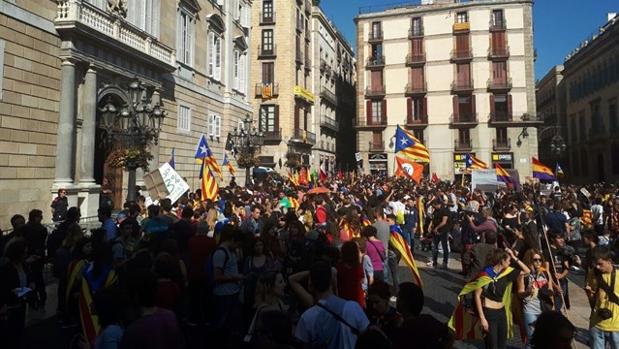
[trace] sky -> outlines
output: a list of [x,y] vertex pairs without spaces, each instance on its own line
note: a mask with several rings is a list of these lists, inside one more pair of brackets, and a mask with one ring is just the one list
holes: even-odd
[[[541,79],[553,66],[563,63],[565,56],[591,35],[597,31],[599,27],[606,22],[608,12],[619,12],[619,0],[536,0],[534,4],[534,40],[538,55],[536,63],[536,79]],[[324,11],[335,23],[339,29],[354,47],[356,43],[355,36],[355,26],[353,19],[358,13],[360,7],[383,5],[398,3],[396,0],[321,0],[321,6]],[[408,1],[413,3],[419,1]]]

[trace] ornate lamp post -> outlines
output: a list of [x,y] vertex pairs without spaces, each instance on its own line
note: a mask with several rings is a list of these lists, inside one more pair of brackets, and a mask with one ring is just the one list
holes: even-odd
[[263,143],[264,137],[263,133],[258,131],[255,127],[252,126],[253,122],[251,117],[248,113],[243,121],[242,119],[243,128],[235,128],[232,132],[227,135],[233,152],[237,155],[237,162],[240,168],[245,168],[246,182],[246,186],[250,181],[250,168],[257,165],[256,154],[260,147]]
[[558,158],[562,157],[561,156],[565,151],[567,147],[561,135],[557,134],[551,139],[550,149],[553,154]]
[[143,83],[136,79],[129,84],[127,93],[128,103],[118,109],[109,98],[100,110],[102,114],[102,127],[105,132],[107,142],[118,144],[124,152],[124,157],[120,163],[129,172],[128,184],[127,201],[136,201],[136,196],[135,188],[136,184],[136,168],[148,169],[148,161],[152,156],[147,149],[151,142],[157,144],[162,122],[166,114],[162,108],[160,94],[156,89],[150,96],[146,87]]

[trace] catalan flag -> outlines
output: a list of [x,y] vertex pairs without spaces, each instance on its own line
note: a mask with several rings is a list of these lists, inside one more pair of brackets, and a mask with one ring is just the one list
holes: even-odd
[[227,167],[231,175],[234,176],[236,171],[232,164],[229,160],[227,156],[225,153],[222,165]]
[[218,175],[221,180],[223,177],[222,171],[213,153],[208,145],[205,134],[202,134],[197,147],[195,155],[196,161],[201,164],[204,162],[206,162],[209,168]]
[[532,166],[533,178],[537,178],[541,181],[551,181],[555,180],[555,176],[552,170],[539,161],[537,158],[533,157],[532,160]]
[[488,169],[488,165],[484,162],[479,159],[474,155],[467,153],[465,156],[465,162],[466,168],[471,170]]
[[513,179],[510,175],[500,164],[496,163],[495,164],[495,168],[496,172],[497,180],[503,182],[509,187],[514,187],[515,184]]
[[555,175],[557,178],[565,176],[565,174],[560,166],[558,162],[556,164],[555,171]]
[[101,327],[97,313],[95,311],[94,296],[99,290],[110,287],[117,282],[117,276],[113,268],[104,268],[99,276],[94,277],[92,265],[86,265],[81,272],[81,281],[78,305],[81,325],[84,337],[92,347],[95,343],[96,338],[100,333]]
[[422,287],[422,282],[420,274],[415,261],[412,254],[410,247],[400,234],[396,232],[392,232],[390,236],[390,243],[394,248],[398,250],[407,266],[410,268],[414,278],[418,286]]
[[429,153],[427,149],[412,133],[408,131],[403,129],[398,125],[396,131],[395,136],[396,140],[395,149],[395,153],[416,161],[429,163],[430,161]]
[[171,169],[175,169],[175,148],[172,148],[170,160],[169,159],[168,164],[173,168]]
[[293,172],[288,171],[288,176],[287,174],[288,179],[292,185],[297,186],[299,185],[299,180],[296,174],[291,173]]
[[[466,284],[458,296],[459,301],[454,312],[448,322],[448,326],[454,331],[456,340],[474,340],[483,338],[479,317],[475,315],[474,310],[469,308],[468,303],[464,301],[467,297],[471,297],[474,291],[484,287],[495,280],[501,279],[510,273],[514,269],[508,266],[503,272],[494,279],[489,275],[487,271],[483,271],[478,274],[475,279]],[[509,282],[503,295],[502,303],[506,306],[502,307],[506,313],[507,325],[507,332],[508,338],[513,337],[513,322],[511,310],[511,291],[513,283]]]
[[206,162],[203,162],[202,167],[202,172],[203,174],[201,180],[201,198],[203,201],[208,200],[214,201],[217,198],[219,189],[217,182]]
[[290,206],[290,208],[297,210],[298,209],[300,205],[298,200],[294,197],[293,196],[289,196],[288,199]]

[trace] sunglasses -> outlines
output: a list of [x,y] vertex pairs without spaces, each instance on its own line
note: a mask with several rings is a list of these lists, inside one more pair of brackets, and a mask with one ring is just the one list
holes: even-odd
[[540,258],[535,258],[534,257],[533,262],[540,262],[543,260]]

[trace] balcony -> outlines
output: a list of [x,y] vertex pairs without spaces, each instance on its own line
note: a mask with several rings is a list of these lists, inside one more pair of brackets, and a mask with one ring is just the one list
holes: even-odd
[[339,123],[335,119],[325,115],[324,114],[321,118],[320,122],[320,126],[331,130],[335,132],[339,132]]
[[255,86],[255,94],[256,98],[268,99],[279,96],[279,84],[277,83],[264,84],[262,83],[256,83]]
[[121,50],[128,55],[125,59],[132,60],[135,56],[144,61],[156,65],[164,70],[172,72],[176,70],[176,57],[174,49],[163,44],[155,37],[137,28],[125,20],[119,19],[116,15],[103,11],[86,1],[80,0],[58,0],[57,11],[54,21],[55,29],[63,36],[64,32],[69,32],[82,34],[88,39],[107,47],[112,46]]
[[470,151],[472,150],[472,143],[470,138],[468,139],[456,139],[454,142],[454,150],[459,152]]
[[493,139],[492,144],[493,142],[493,151],[509,151],[511,148],[511,140],[512,139],[509,138],[505,139]]
[[510,54],[509,46],[505,46],[507,47],[493,47],[489,48],[488,53],[488,59],[490,60],[497,61],[506,60],[509,58]]
[[478,122],[476,113],[463,113],[457,116],[453,115],[450,118],[450,128],[471,128],[476,126]]
[[370,57],[367,59],[366,66],[367,69],[379,69],[385,66],[385,57],[383,56],[378,56],[376,57]]
[[492,112],[489,116],[489,120],[488,122],[490,127],[509,127],[512,122],[512,115],[506,112]]
[[474,83],[473,79],[468,81],[456,81],[452,82],[451,87],[452,94],[471,93],[474,89]]
[[409,82],[405,87],[405,94],[407,97],[411,97],[423,95],[427,93],[426,81],[424,81],[420,83],[411,83]]
[[370,117],[369,119],[366,117],[358,118],[357,121],[356,128],[358,129],[367,130],[378,129],[382,129],[386,128],[387,124],[387,121],[386,116],[379,116],[377,117]]
[[322,98],[334,106],[337,106],[338,102],[337,96],[332,92],[324,87],[322,87],[320,93],[321,98]]
[[384,141],[378,142],[370,141],[369,144],[368,150],[371,152],[384,152],[385,150],[385,146]]
[[491,79],[487,80],[487,90],[490,92],[505,92],[509,91],[512,87],[512,80],[513,79],[509,78],[507,79],[495,80]]
[[260,25],[274,25],[276,22],[276,14],[274,11],[265,13],[261,11],[259,13]]
[[453,32],[466,32],[470,31],[470,23],[468,22],[463,22],[461,23],[454,23],[452,29],[453,27]]
[[473,56],[472,51],[472,49],[455,49],[457,50],[452,50],[450,54],[451,60],[452,63],[459,62],[464,62],[472,60]]
[[280,129],[268,131],[263,131],[263,142],[266,144],[278,144],[280,143],[282,139],[282,135],[281,128]]
[[406,65],[410,67],[420,66],[425,64],[426,60],[426,56],[425,52],[423,53],[411,53],[407,54],[406,59]]
[[380,30],[370,30],[370,32],[368,34],[368,43],[377,43],[382,42],[383,38],[383,33],[382,29],[378,29]]
[[424,32],[423,27],[419,27],[421,28],[410,28],[408,32],[408,38],[410,39],[423,37],[424,36]]
[[365,91],[365,96],[369,98],[382,98],[386,95],[384,86],[379,86],[377,87],[367,87]]
[[300,143],[308,145],[315,145],[316,143],[316,135],[313,133],[306,130],[295,128],[293,136],[290,140],[291,142]]
[[277,55],[276,49],[277,49],[276,43],[271,45],[266,46],[260,45],[258,45],[258,58],[261,59],[271,59],[275,58]]
[[491,20],[489,24],[489,29],[491,32],[500,31],[505,31],[506,29],[506,23],[504,19],[500,19],[502,20]]
[[428,118],[426,114],[424,113],[423,115],[415,116],[408,116],[407,118],[406,125],[404,125],[408,128],[417,128],[424,127],[428,125]]

